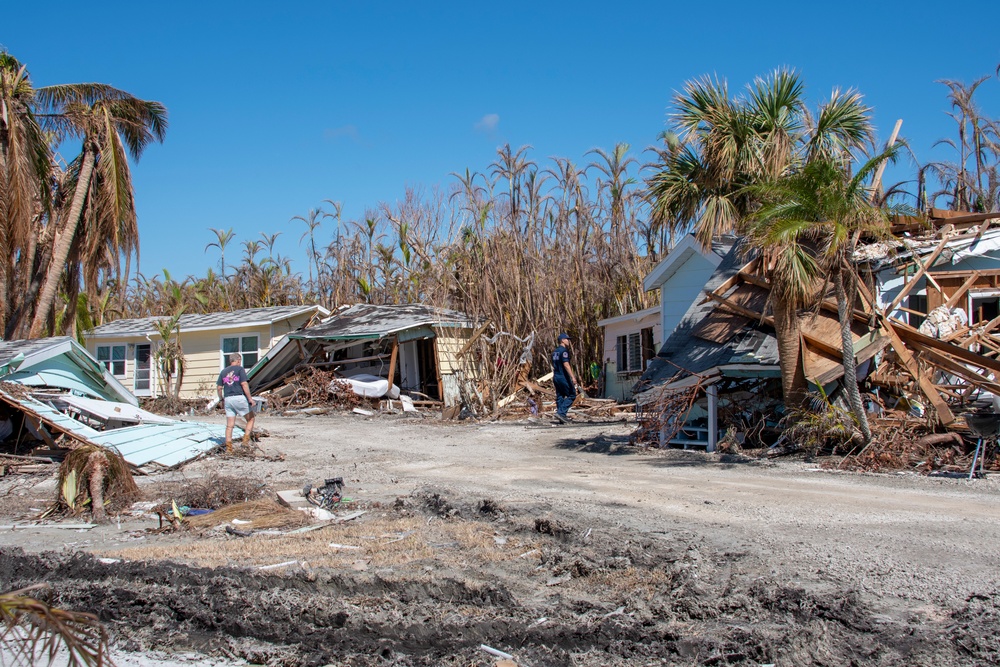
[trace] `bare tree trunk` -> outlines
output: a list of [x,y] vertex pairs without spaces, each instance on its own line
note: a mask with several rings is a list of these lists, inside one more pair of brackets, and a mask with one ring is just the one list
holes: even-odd
[[55,238],[55,246],[43,286],[36,306],[28,338],[38,338],[43,335],[48,315],[54,301],[60,279],[70,252],[82,214],[87,191],[89,187],[96,159],[94,151],[85,145],[84,155],[74,195],[64,229]]
[[783,396],[786,407],[797,407],[804,402],[807,388],[801,354],[801,345],[799,325],[796,311],[790,304],[778,299],[774,299],[773,307],[774,319],[782,381]]
[[851,329],[852,313],[854,305],[854,289],[847,290],[845,286],[843,264],[839,262],[833,269],[832,277],[836,296],[842,343],[842,361],[844,369],[843,383],[847,394],[849,404],[858,424],[866,446],[872,439],[872,434],[857,383],[857,373]]

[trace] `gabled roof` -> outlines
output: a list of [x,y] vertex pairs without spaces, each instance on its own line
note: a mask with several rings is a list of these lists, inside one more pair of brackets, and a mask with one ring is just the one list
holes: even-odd
[[136,397],[116,379],[74,339],[69,337],[53,337],[30,340],[0,341],[0,380],[9,381],[31,386],[46,386],[69,390],[92,397],[138,405]]
[[[703,373],[716,367],[727,365],[776,367],[778,363],[778,351],[775,336],[756,323],[750,323],[735,336],[723,344],[693,336],[693,330],[716,309],[717,303],[706,299],[696,299],[682,318],[678,326],[666,339],[657,356],[653,359],[636,386],[642,388],[663,383],[682,376]],[[735,275],[745,263],[736,244],[720,262],[705,287],[705,291],[713,291]]]
[[658,315],[661,310],[661,305],[657,305],[650,308],[614,317],[603,319],[597,322],[598,326],[605,327],[614,324],[629,322],[638,322],[649,316]]
[[[185,314],[180,317],[179,324],[181,332],[187,332],[226,329],[268,325],[303,314],[313,312],[327,317],[330,311],[318,305],[295,305],[248,309],[202,314]],[[118,320],[98,326],[85,334],[86,339],[151,335],[156,333],[156,324],[170,318],[166,316]]]
[[358,304],[343,309],[324,320],[320,324],[289,334],[291,339],[323,339],[332,340],[381,338],[411,329],[430,326],[463,327],[475,326],[468,315],[457,311],[437,308],[418,304],[396,305],[382,305]]
[[714,242],[711,249],[705,249],[693,235],[688,234],[651,270],[644,280],[643,286],[646,291],[657,289],[663,286],[686,261],[692,257],[699,254],[716,267],[733,246],[733,239],[724,239]]

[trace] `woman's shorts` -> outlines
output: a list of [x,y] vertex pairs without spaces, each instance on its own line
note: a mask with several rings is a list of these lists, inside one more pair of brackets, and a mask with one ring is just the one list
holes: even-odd
[[227,396],[224,400],[225,413],[227,417],[245,416],[251,412],[249,404],[245,396]]

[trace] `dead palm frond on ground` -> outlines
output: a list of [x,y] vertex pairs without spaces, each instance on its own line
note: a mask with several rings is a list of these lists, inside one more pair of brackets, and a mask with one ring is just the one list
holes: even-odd
[[92,614],[62,610],[39,598],[41,594],[51,595],[52,589],[46,584],[38,584],[26,588],[0,594],[0,650],[10,657],[12,666],[50,665],[58,663],[69,667],[110,665],[107,634],[99,619]]

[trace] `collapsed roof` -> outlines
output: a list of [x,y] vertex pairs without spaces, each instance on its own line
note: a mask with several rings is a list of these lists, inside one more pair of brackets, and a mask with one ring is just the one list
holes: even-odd
[[138,406],[138,400],[101,364],[84,348],[71,337],[54,337],[49,338],[26,340],[0,341],[0,380],[36,387],[49,387],[75,392],[81,395]]

